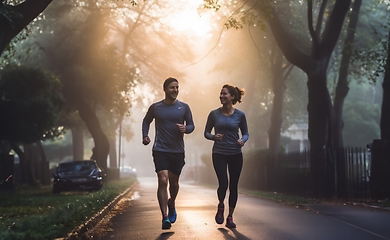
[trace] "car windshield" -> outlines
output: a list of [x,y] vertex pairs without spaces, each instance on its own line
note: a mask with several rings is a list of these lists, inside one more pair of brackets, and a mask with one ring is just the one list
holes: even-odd
[[86,162],[75,162],[61,163],[58,167],[58,172],[79,172],[91,170],[95,168],[96,166],[94,162],[88,161],[84,161]]

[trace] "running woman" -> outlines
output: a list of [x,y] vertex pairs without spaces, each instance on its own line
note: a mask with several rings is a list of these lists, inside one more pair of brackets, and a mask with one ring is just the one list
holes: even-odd
[[[222,88],[219,96],[222,107],[212,110],[208,116],[205,128],[204,135],[206,139],[214,141],[212,152],[212,159],[215,172],[218,179],[218,185],[217,194],[219,202],[215,219],[216,223],[223,224],[224,220],[224,211],[225,207],[224,202],[228,187],[230,192],[228,201],[229,207],[228,215],[226,219],[226,227],[231,228],[236,228],[236,225],[233,221],[233,214],[238,198],[238,184],[243,164],[242,148],[249,137],[247,123],[245,113],[233,107],[237,102],[241,103],[241,99],[244,94],[244,90],[226,83]],[[214,134],[210,133],[214,127]],[[239,129],[241,132],[241,139],[239,135]]]
[[[188,104],[177,100],[179,89],[178,80],[172,77],[168,77],[163,84],[163,89],[165,93],[165,98],[158,102],[152,104],[149,108],[143,120],[142,129],[143,144],[148,145],[151,141],[148,135],[151,122],[155,119],[155,138],[152,150],[153,159],[158,179],[157,197],[162,215],[162,229],[171,229],[171,224],[176,221],[177,215],[175,206],[175,202],[179,189],[179,177],[185,162],[184,139],[183,141],[184,134],[188,134],[194,131],[194,125],[190,108]],[[170,199],[167,192],[168,182],[169,186]]]

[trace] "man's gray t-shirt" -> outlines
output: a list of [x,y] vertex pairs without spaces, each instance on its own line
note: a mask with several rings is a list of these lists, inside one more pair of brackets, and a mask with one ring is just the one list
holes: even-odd
[[155,118],[155,139],[154,144],[152,150],[157,151],[175,153],[184,153],[184,145],[183,134],[176,125],[177,123],[186,125],[186,134],[193,132],[194,128],[194,123],[192,118],[192,114],[188,104],[181,102],[177,100],[174,104],[170,105],[166,104],[163,100],[152,104],[149,108],[143,120],[142,125],[142,138],[148,136],[150,124]]

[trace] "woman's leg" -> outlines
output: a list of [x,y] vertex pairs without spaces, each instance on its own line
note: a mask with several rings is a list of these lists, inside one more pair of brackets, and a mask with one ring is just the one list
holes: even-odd
[[214,171],[215,170],[218,180],[219,188],[218,186],[217,193],[219,202],[217,212],[215,216],[215,220],[217,224],[222,224],[224,221],[224,200],[226,196],[226,192],[228,187],[227,164],[225,156],[220,154],[214,154],[213,152],[212,156],[213,160]]
[[220,204],[223,204],[228,186],[227,166],[227,163],[224,155],[220,154],[213,153],[212,156],[214,169],[218,179],[218,182],[219,186],[217,190],[218,199]]
[[230,192],[229,197],[229,216],[232,216],[237,203],[238,195],[238,184],[243,164],[243,158],[242,153],[238,154],[229,156],[228,164],[228,169],[230,178],[229,189]]

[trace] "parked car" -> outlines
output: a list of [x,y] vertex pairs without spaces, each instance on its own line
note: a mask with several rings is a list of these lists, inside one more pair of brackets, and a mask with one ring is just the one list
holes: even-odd
[[63,191],[80,190],[85,190],[89,191],[94,190],[99,190],[103,185],[103,172],[98,166],[95,160],[76,160],[78,161],[64,162],[59,164],[56,171],[53,175],[54,179],[53,184],[53,193],[57,194]]
[[120,170],[120,177],[123,178],[128,177],[132,177],[136,178],[137,176],[137,172],[135,168],[128,166],[124,166],[122,167],[121,165]]

